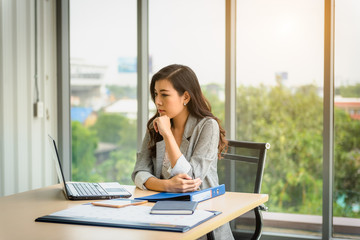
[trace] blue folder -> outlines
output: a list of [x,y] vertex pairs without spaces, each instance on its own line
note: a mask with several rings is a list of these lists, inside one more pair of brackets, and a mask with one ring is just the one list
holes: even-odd
[[198,191],[191,192],[185,193],[175,193],[163,192],[143,197],[136,198],[134,199],[143,200],[148,200],[149,202],[153,202],[165,200],[172,200],[191,201],[200,202],[212,198],[216,197],[225,193],[225,185],[223,184],[218,186]]

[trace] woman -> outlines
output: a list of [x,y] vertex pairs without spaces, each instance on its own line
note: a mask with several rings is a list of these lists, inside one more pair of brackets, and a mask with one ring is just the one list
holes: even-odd
[[[175,64],[163,68],[153,76],[150,86],[151,97],[157,108],[157,112],[147,123],[147,132],[144,138],[141,150],[137,156],[137,161],[131,177],[138,188],[169,192],[188,192],[218,186],[217,161],[227,144],[224,130],[220,125],[219,120],[212,114],[210,105],[203,95],[196,75],[189,67]],[[233,239],[230,228],[228,223],[214,231],[216,239]]]

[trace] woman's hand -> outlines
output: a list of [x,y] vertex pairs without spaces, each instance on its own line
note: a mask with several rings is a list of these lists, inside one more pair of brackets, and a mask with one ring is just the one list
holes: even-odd
[[156,117],[158,118],[154,119],[153,124],[155,131],[160,133],[163,137],[167,134],[170,134],[171,132],[171,125],[170,118],[166,115],[162,115],[164,116]]
[[168,182],[166,191],[169,192],[179,192],[183,193],[186,192],[190,192],[194,191],[199,190],[199,186],[200,186],[202,182],[200,178],[193,179],[189,176],[188,175],[183,173],[184,174],[179,174],[175,176],[170,179],[168,179]]

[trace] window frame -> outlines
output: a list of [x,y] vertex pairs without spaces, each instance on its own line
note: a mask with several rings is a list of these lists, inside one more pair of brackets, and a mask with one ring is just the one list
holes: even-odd
[[333,195],[334,169],[334,28],[334,13],[335,7],[334,0],[325,0],[324,3],[324,74],[324,92],[323,107],[323,191],[322,234],[323,239],[333,239],[332,233],[333,231]]

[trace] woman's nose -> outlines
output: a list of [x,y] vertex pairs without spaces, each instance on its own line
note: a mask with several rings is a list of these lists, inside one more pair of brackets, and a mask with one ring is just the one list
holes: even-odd
[[155,97],[155,105],[158,106],[162,105],[162,103],[159,98],[160,97]]

